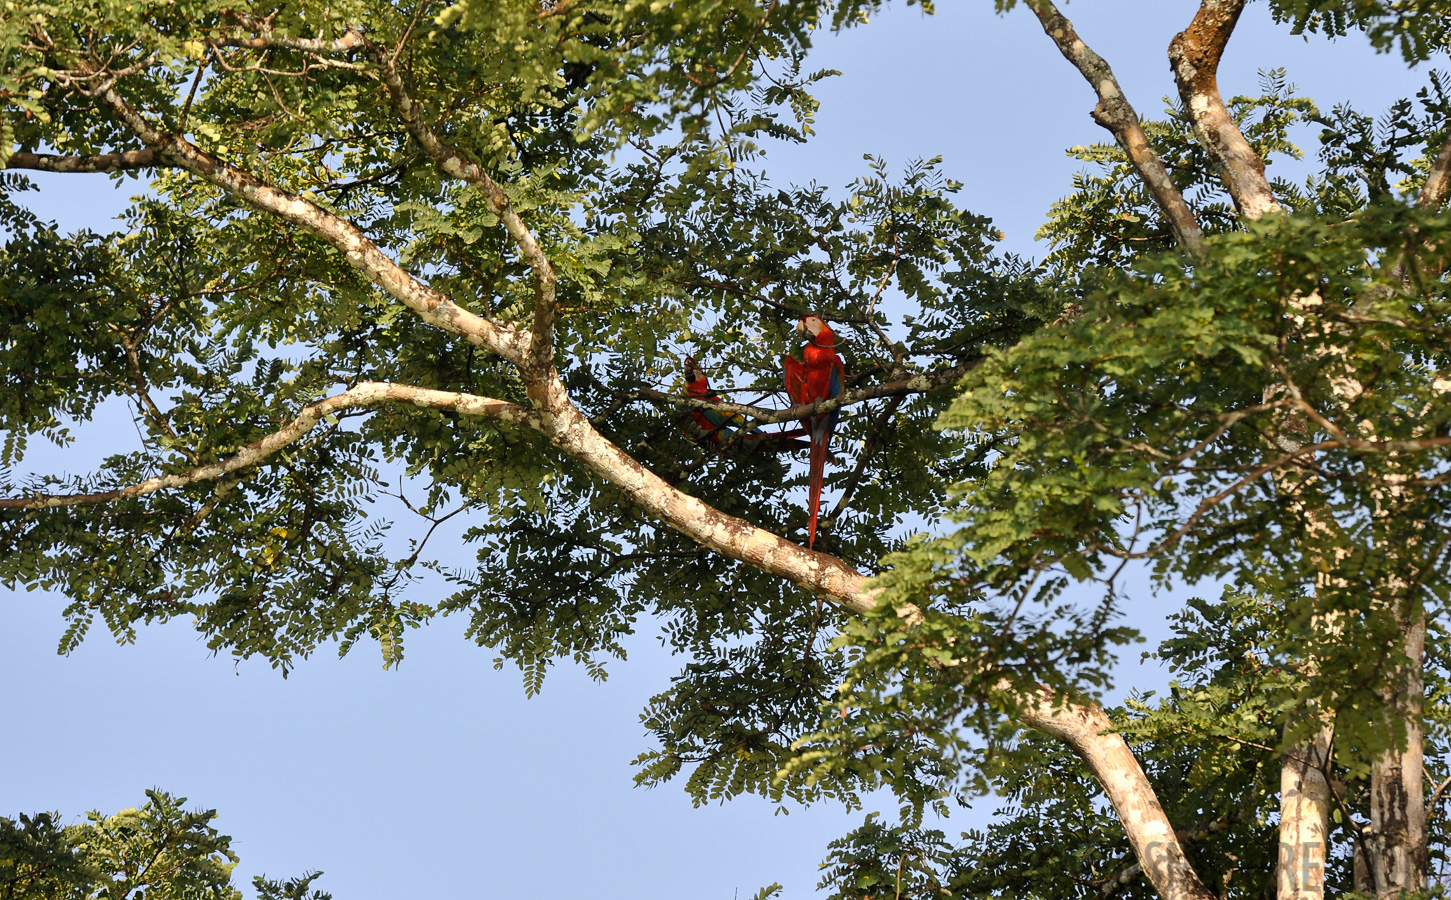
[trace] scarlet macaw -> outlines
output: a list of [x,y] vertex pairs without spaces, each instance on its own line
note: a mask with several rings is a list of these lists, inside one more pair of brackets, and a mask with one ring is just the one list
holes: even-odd
[[[787,393],[794,404],[808,404],[839,396],[844,391],[844,365],[834,349],[834,333],[822,319],[814,315],[806,315],[797,322],[796,330],[807,337],[800,362],[789,355],[784,358],[784,377]],[[808,547],[814,546],[828,445],[839,418],[839,412],[835,410],[810,418],[810,514]]]
[[[740,415],[727,415],[714,410],[692,408],[684,424],[686,432],[692,439],[719,447],[729,440],[746,421]],[[712,402],[722,402],[722,398],[712,390],[704,371],[693,357],[687,356],[684,361],[684,369],[687,393],[690,398]]]
[[[727,414],[708,409],[691,409],[682,423],[682,430],[695,442],[717,448],[730,448],[732,444],[750,449],[761,449],[775,453],[793,449],[805,449],[810,445],[790,439],[806,433],[804,428],[767,433],[757,427],[740,436],[740,431],[748,420],[740,414]],[[691,398],[716,403],[723,402],[721,396],[712,390],[705,372],[693,357],[687,356],[684,361],[684,371],[687,395]]]

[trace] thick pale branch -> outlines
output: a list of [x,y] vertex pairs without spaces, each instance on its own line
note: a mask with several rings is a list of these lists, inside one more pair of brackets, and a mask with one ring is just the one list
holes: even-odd
[[9,169],[24,169],[69,174],[120,171],[159,167],[159,163],[154,152],[150,148],[120,152],[86,156],[69,156],[20,152],[13,153],[5,167]]
[[1163,900],[1211,900],[1215,896],[1205,888],[1186,858],[1181,844],[1157,798],[1154,789],[1122,736],[1112,732],[1113,724],[1097,705],[1054,704],[1047,690],[1025,700],[1018,714],[1023,723],[1068,744],[1089,767],[1110,800],[1126,832],[1140,865]]
[[245,27],[259,35],[255,37],[215,39],[215,44],[251,49],[277,48],[324,55],[350,52],[363,46],[365,39],[362,33],[355,29],[348,30],[342,37],[332,40],[300,38],[278,35],[264,23],[245,16],[237,18]]
[[536,302],[525,362],[530,367],[543,372],[553,365],[555,302],[557,280],[549,260],[505,193],[486,171],[460,150],[445,143],[423,119],[421,108],[408,89],[396,67],[396,53],[369,41],[355,28],[333,41],[292,38],[276,34],[266,22],[245,16],[237,16],[238,21],[257,36],[252,38],[228,40],[231,45],[246,47],[275,47],[325,55],[347,53],[362,48],[375,61],[396,113],[414,139],[433,163],[446,173],[472,184],[479,189],[490,212],[499,217],[532,273]]
[[1333,720],[1327,718],[1308,740],[1284,755],[1281,765],[1280,800],[1280,852],[1276,875],[1278,900],[1321,900],[1324,896],[1324,872],[1329,846],[1329,812],[1332,793],[1326,773],[1330,759],[1333,736]]
[[[1143,875],[1143,865],[1136,861],[1129,864],[1121,865],[1100,883],[1099,896],[1101,900],[1106,900],[1116,895],[1123,889],[1134,882]],[[1177,836],[1182,844],[1194,843],[1225,830],[1229,826],[1225,818],[1215,818],[1189,829],[1176,832]]]
[[1112,133],[1164,214],[1180,245],[1187,253],[1198,256],[1202,243],[1202,232],[1192,211],[1161,160],[1150,145],[1136,113],[1128,101],[1107,62],[1080,39],[1069,20],[1064,17],[1051,0],[1028,0],[1028,4],[1066,59],[1076,67],[1093,88],[1099,99],[1092,113],[1094,120]]
[[349,410],[389,403],[409,404],[417,407],[454,412],[464,416],[493,418],[537,429],[542,427],[537,414],[516,404],[480,396],[433,390],[398,384],[367,382],[337,395],[310,404],[287,426],[249,445],[226,459],[178,473],[156,477],[119,489],[84,494],[50,495],[0,499],[0,509],[42,509],[72,506],[96,505],[217,479],[258,464],[284,448],[298,442],[327,417]]
[[1201,7],[1188,28],[1170,41],[1169,56],[1181,96],[1201,142],[1221,172],[1229,192],[1243,215],[1253,220],[1281,208],[1265,175],[1265,163],[1246,140],[1225,104],[1217,84],[1217,66],[1247,0],[1203,0]]
[[296,194],[283,191],[195,146],[180,135],[158,132],[111,87],[102,93],[102,98],[139,139],[164,163],[187,171],[235,195],[258,208],[312,232],[342,252],[349,263],[363,271],[377,285],[433,325],[510,360],[519,360],[528,337],[457,306],[450,298],[406,272],[373,243],[353,223]]
[[706,548],[792,582],[854,613],[867,612],[876,605],[875,592],[868,589],[866,577],[841,559],[805,547],[718,510],[663,480],[598,432],[583,413],[573,404],[557,374],[526,383],[531,398],[541,411],[544,430],[553,444],[623,492],[630,503]]

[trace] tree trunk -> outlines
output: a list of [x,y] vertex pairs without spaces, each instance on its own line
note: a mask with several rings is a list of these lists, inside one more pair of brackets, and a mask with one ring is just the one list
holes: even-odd
[[1328,824],[1331,796],[1331,789],[1326,777],[1331,749],[1332,727],[1324,721],[1311,739],[1293,748],[1282,758],[1281,793],[1280,849],[1277,870],[1277,900],[1321,900],[1324,896],[1324,872],[1328,846]]
[[1404,669],[1381,694],[1387,730],[1393,729],[1397,718],[1404,724],[1404,749],[1394,744],[1373,764],[1371,774],[1371,830],[1366,842],[1366,860],[1377,898],[1394,898],[1405,892],[1423,891],[1426,887],[1428,865],[1425,796],[1423,785],[1423,725],[1424,688],[1422,671],[1426,622],[1423,609],[1399,616],[1406,660]]

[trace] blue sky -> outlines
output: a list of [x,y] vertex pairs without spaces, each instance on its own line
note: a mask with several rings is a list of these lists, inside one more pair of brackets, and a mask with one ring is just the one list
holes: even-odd
[[[219,828],[234,836],[244,878],[326,869],[321,885],[341,900],[423,897],[744,897],[777,880],[792,898],[811,896],[826,843],[861,821],[829,805],[782,814],[754,797],[696,810],[675,786],[646,791],[632,788],[630,760],[648,746],[637,713],[680,667],[645,634],[603,685],[567,666],[555,670],[540,697],[525,700],[517,672],[493,670],[490,653],[462,639],[462,625],[446,621],[412,637],[402,668],[384,673],[370,645],[341,660],[323,652],[283,679],[264,664],[213,658],[185,624],[146,629],[135,646],[117,647],[100,631],[67,659],[55,655],[63,598],[38,593],[6,595],[0,605],[0,672],[8,737],[0,745],[0,815],[54,808],[70,814],[140,805],[145,787],[158,786],[222,811]],[[964,183],[959,202],[996,220],[1014,251],[1042,256],[1031,236],[1079,166],[1063,149],[1109,138],[1087,116],[1095,98],[1024,8],[998,18],[987,0],[944,0],[935,18],[899,3],[865,27],[823,40],[810,65],[844,71],[821,86],[818,135],[808,146],[771,147],[766,165],[774,180],[843,186],[866,171],[862,154],[881,155],[897,169],[914,157],[943,156],[946,174]],[[1263,2],[1248,11],[1220,70],[1225,95],[1257,92],[1257,69],[1285,66],[1292,81],[1325,109],[1344,101],[1375,114],[1425,81],[1393,56],[1375,56],[1361,39],[1304,41],[1270,25]],[[1187,0],[1080,0],[1064,7],[1086,41],[1107,58],[1142,116],[1157,116],[1173,87],[1164,50],[1198,5]],[[43,177],[35,210],[68,226],[105,229],[136,182],[116,193],[102,176]],[[1137,579],[1129,618],[1154,639],[1182,596],[1151,597]],[[1118,689],[1160,687],[1165,675],[1128,652]],[[976,809],[949,822],[950,833],[982,820]],[[467,565],[467,556],[444,549],[445,563]]]

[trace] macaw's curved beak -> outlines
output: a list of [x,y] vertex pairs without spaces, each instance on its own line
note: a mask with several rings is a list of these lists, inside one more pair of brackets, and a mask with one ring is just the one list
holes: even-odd
[[805,316],[797,320],[795,331],[799,334],[804,334],[807,330]]

